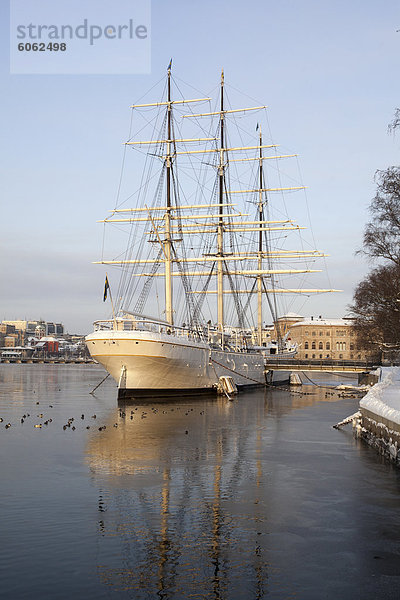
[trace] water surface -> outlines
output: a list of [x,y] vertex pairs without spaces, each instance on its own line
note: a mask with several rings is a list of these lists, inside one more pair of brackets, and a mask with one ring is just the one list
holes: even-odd
[[[231,403],[226,398],[183,398],[173,401],[117,405],[115,384],[109,379],[92,396],[89,392],[102,380],[105,371],[94,365],[0,365],[0,461],[1,465],[0,596],[9,599],[60,599],[81,598],[246,600],[251,599],[363,599],[400,597],[400,473],[352,436],[351,429],[333,430],[332,425],[357,410],[357,398],[340,398],[337,392],[310,384],[294,391],[264,390],[243,394]],[[333,379],[328,376],[316,378],[320,386],[327,386]]]

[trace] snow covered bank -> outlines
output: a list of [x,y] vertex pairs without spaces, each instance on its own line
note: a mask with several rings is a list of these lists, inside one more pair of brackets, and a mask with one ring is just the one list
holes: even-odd
[[375,385],[369,391],[360,402],[360,408],[374,414],[400,426],[400,367],[387,367],[381,369],[380,381]]
[[400,367],[391,367],[389,368],[381,368],[379,382],[372,387],[360,402],[360,417],[353,421],[355,434],[377,449],[379,453],[383,455],[400,466]]

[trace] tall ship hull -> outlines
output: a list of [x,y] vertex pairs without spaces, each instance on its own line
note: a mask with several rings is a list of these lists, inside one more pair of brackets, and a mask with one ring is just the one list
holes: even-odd
[[[115,208],[102,222],[128,244],[123,251],[111,244],[115,258],[96,261],[120,273],[115,302],[106,273],[103,301],[110,300],[112,314],[105,320],[95,322],[94,331],[85,338],[89,352],[116,380],[120,396],[152,396],[219,391],[228,395],[246,387],[266,385],[264,354],[286,349],[284,336],[277,330],[276,349],[267,344],[265,310],[267,304],[273,321],[277,322],[277,294],[301,294],[301,288],[289,288],[283,281],[287,276],[301,277],[314,271],[309,265],[322,255],[315,250],[284,250],[283,243],[292,233],[298,234],[301,228],[279,210],[275,214],[269,199],[277,192],[281,194],[304,189],[303,185],[282,186],[280,175],[275,174],[277,162],[295,155],[283,155],[276,152],[277,145],[264,140],[259,122],[246,139],[240,118],[266,111],[264,106],[231,109],[226,98],[224,75],[222,71],[216,105],[209,97],[190,99],[173,97],[172,61],[170,62],[161,101],[133,104],[132,126],[136,126],[137,136],[131,131],[124,152],[135,151],[133,182],[123,198],[122,174]],[[274,373],[267,376],[267,384],[282,383],[289,374]],[[264,164],[273,164],[273,179],[266,175]],[[199,113],[192,110],[198,104],[207,106]],[[249,179],[247,186],[239,171],[240,167]],[[236,129],[229,130],[230,122]]]
[[86,342],[91,354],[112,376],[118,384],[120,397],[127,396],[167,396],[172,394],[214,392],[219,389],[221,377],[230,377],[238,389],[265,385],[263,356],[258,352],[249,352],[213,348],[207,343],[187,335],[183,332],[179,335],[171,333],[146,330],[118,331],[99,329],[86,337]]

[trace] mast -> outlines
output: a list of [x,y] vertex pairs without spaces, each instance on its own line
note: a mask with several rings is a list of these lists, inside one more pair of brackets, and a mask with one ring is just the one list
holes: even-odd
[[224,191],[224,106],[224,73],[222,69],[221,76],[221,88],[220,111],[220,150],[219,173],[219,217],[217,233],[217,255],[219,259],[217,266],[217,316],[218,328],[223,332],[224,319],[223,267],[224,268],[222,257],[224,253],[223,238]]
[[167,86],[167,140],[166,165],[166,202],[165,225],[165,239],[164,243],[165,265],[165,316],[167,322],[173,325],[173,302],[172,271],[171,248],[172,244],[171,239],[171,172],[172,168],[171,153],[171,123],[172,115],[171,92],[171,71],[172,59],[168,67],[167,73],[168,77]]
[[[237,294],[255,294],[257,298],[257,344],[262,345],[263,297],[265,293],[273,314],[273,309],[268,293],[274,294],[325,292],[336,290],[306,289],[275,289],[273,276],[317,272],[308,268],[274,269],[271,260],[282,257],[302,260],[324,256],[315,250],[305,251],[271,251],[268,235],[278,231],[287,232],[304,228],[289,220],[265,220],[265,203],[273,192],[301,190],[305,186],[269,187],[263,176],[264,160],[281,159],[296,155],[268,155],[263,149],[275,148],[276,144],[263,144],[261,127],[256,145],[246,146],[228,142],[226,136],[226,118],[233,114],[262,109],[266,106],[226,109],[223,69],[220,81],[220,102],[215,111],[185,114],[181,118],[218,117],[220,129],[211,137],[176,139],[174,133],[173,106],[210,101],[212,98],[172,99],[172,60],[167,68],[167,92],[162,101],[132,105],[137,110],[152,108],[167,110],[162,121],[162,139],[130,140],[125,144],[140,150],[148,145],[148,154],[160,159],[166,183],[159,179],[159,184],[164,190],[165,200],[160,207],[159,186],[152,205],[146,204],[130,208],[115,208],[103,222],[132,224],[137,222],[139,227],[148,222],[149,227],[142,230],[144,238],[162,250],[156,255],[139,255],[133,259],[129,252],[121,259],[95,261],[101,264],[131,266],[130,276],[120,284],[130,301],[134,292],[133,280],[137,277],[146,278],[141,295],[140,314],[149,295],[151,282],[161,276],[165,283],[165,322],[172,326],[174,321],[173,277],[182,279],[186,300],[190,306],[191,294],[217,294],[217,328],[223,334],[225,322],[225,295],[232,294],[239,319],[243,308],[237,298]],[[190,202],[178,206],[178,199],[173,198],[175,186],[175,159],[177,155],[211,157],[211,161],[217,168],[217,195],[204,205]],[[254,156],[240,156],[229,161],[236,162],[258,161],[259,168],[255,189],[228,189],[226,177],[229,154],[256,151]],[[214,248],[198,254],[198,247],[190,248],[189,255],[175,257],[174,240],[191,238],[191,246],[203,244],[204,234],[214,240]],[[244,204],[232,202],[232,198],[243,195],[256,195],[256,216],[250,221],[249,215],[240,208]],[[232,277],[245,276],[254,283],[251,289],[236,289]],[[201,282],[201,278],[208,277],[204,289],[193,290],[186,280],[192,277]],[[212,146],[198,149],[180,148],[179,144],[213,142]],[[242,234],[252,232],[256,234],[255,247],[249,248]],[[229,235],[233,239],[239,238],[226,255],[224,235]],[[229,275],[231,286],[224,290],[224,278]],[[214,289],[207,289],[212,276],[217,284]],[[264,277],[269,278],[271,289],[266,289]],[[235,261],[232,269],[228,268],[231,261]]]
[[[262,136],[261,125],[259,125],[259,180],[259,186],[258,209],[260,226],[258,244],[258,268],[261,273],[262,267],[263,237],[263,229],[262,225],[263,219],[263,204],[262,200],[263,180],[263,168],[262,145]],[[263,277],[260,273],[257,277],[257,319],[258,345],[262,346],[262,291]]]

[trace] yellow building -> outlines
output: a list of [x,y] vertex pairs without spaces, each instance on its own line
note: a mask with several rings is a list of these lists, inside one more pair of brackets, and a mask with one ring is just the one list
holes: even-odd
[[354,360],[361,361],[370,359],[369,354],[359,346],[355,330],[352,325],[352,320],[347,318],[333,319],[324,319],[320,316],[305,319],[299,315],[290,313],[278,319],[278,326],[282,336],[287,334],[291,341],[298,343],[298,351],[296,357],[301,360],[307,359],[322,360]]
[[11,334],[4,337],[4,347],[10,348],[11,347],[16,347],[18,344],[18,334]]
[[14,327],[16,330],[24,332],[27,330],[28,322],[29,321],[23,320],[4,320],[3,319],[2,324],[6,325],[10,325]]
[[4,322],[0,324],[0,347],[13,347],[21,344],[22,337],[21,332],[17,330],[15,326]]

